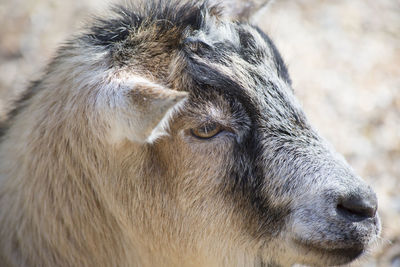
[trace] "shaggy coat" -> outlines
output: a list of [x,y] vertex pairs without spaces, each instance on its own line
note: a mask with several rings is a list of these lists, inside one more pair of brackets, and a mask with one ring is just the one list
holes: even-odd
[[266,264],[289,265],[296,263],[315,265],[335,265],[349,262],[363,253],[378,235],[380,228],[375,194],[350,168],[345,161],[312,129],[294,95],[286,66],[270,38],[257,27],[225,16],[221,8],[204,3],[173,1],[144,1],[134,6],[114,8],[112,15],[97,20],[84,32],[61,47],[42,78],[31,86],[3,126],[0,147],[0,266],[133,266],[142,267],[161,266],[262,266]]

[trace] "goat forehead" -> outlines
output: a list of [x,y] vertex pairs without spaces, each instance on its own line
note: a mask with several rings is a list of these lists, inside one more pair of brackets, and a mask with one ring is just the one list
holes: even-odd
[[261,66],[271,64],[273,63],[273,51],[266,41],[257,31],[257,30],[249,25],[243,24],[239,24],[228,22],[221,22],[217,24],[210,23],[201,29],[194,32],[194,35],[190,36],[192,39],[205,45],[207,49],[203,49],[203,51],[199,51],[202,55],[204,57],[211,62],[229,65],[235,63],[239,66],[249,64],[245,67],[251,67],[255,68],[260,65]]
[[288,75],[286,67],[278,51],[270,38],[262,31],[257,27],[252,26],[248,24],[228,22],[215,22],[215,18],[206,19],[206,25],[199,30],[195,31],[192,37],[196,40],[205,44],[210,51],[203,49],[202,56],[212,63],[216,63],[223,64],[231,68],[235,67],[240,71],[244,72],[246,69],[251,72],[267,77],[271,74],[276,74],[290,84],[290,79]]
[[256,119],[262,121],[264,125],[273,123],[275,127],[282,125],[289,126],[292,122],[304,124],[305,118],[300,107],[293,94],[289,81],[285,78],[287,74],[282,75],[282,67],[277,62],[277,52],[271,43],[260,34],[258,30],[248,25],[227,23],[217,27],[214,31],[209,33],[205,30],[195,34],[195,40],[204,44],[189,52],[189,72],[195,81],[202,85],[211,85],[212,89],[218,88],[223,94],[232,95],[244,102],[244,107],[249,109]]

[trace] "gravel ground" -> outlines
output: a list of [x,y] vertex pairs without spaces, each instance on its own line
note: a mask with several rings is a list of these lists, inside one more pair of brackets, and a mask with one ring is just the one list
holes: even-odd
[[[267,11],[260,24],[274,39],[289,67],[295,91],[312,123],[347,159],[357,172],[374,187],[378,195],[383,227],[382,237],[368,256],[351,266],[400,266],[400,0],[338,0],[334,1],[312,0],[276,0]],[[61,42],[85,23],[85,19],[91,14],[101,12],[109,3],[105,1],[95,0],[78,1],[36,0],[0,0],[0,119],[4,119],[6,110],[10,107],[9,103],[34,79],[40,77],[41,72]]]

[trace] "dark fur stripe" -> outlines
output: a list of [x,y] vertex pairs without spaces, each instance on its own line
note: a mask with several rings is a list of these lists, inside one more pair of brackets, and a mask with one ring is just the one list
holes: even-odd
[[274,55],[274,61],[278,76],[285,80],[287,83],[291,85],[291,80],[288,72],[287,67],[282,58],[280,54],[272,40],[258,27],[254,27],[258,32],[264,39],[271,49]]
[[245,209],[240,212],[251,213],[246,216],[249,230],[251,235],[255,238],[265,240],[281,230],[290,211],[289,202],[279,207],[272,206],[270,201],[263,191],[267,177],[263,170],[265,166],[259,166],[264,163],[260,160],[263,148],[260,141],[262,137],[258,132],[260,131],[259,120],[263,116],[257,106],[243,88],[230,78],[225,76],[211,67],[188,58],[188,72],[195,83],[193,94],[197,96],[207,94],[207,91],[211,90],[225,97],[229,101],[239,101],[245,110],[251,121],[251,131],[241,143],[236,143],[235,150],[232,155],[236,157],[234,161],[236,163],[229,171],[227,175],[232,180],[227,180],[224,186],[230,188],[230,193],[229,199],[233,199],[233,203],[241,203],[239,209]]

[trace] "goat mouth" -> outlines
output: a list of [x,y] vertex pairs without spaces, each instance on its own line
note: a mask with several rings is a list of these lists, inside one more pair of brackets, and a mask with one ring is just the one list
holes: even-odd
[[366,251],[366,247],[363,245],[356,245],[351,247],[343,248],[334,248],[324,247],[318,244],[308,242],[304,242],[297,240],[293,241],[299,249],[300,248],[301,252],[307,255],[312,254],[318,257],[324,258],[326,261],[325,265],[339,265],[346,264],[358,258]]

